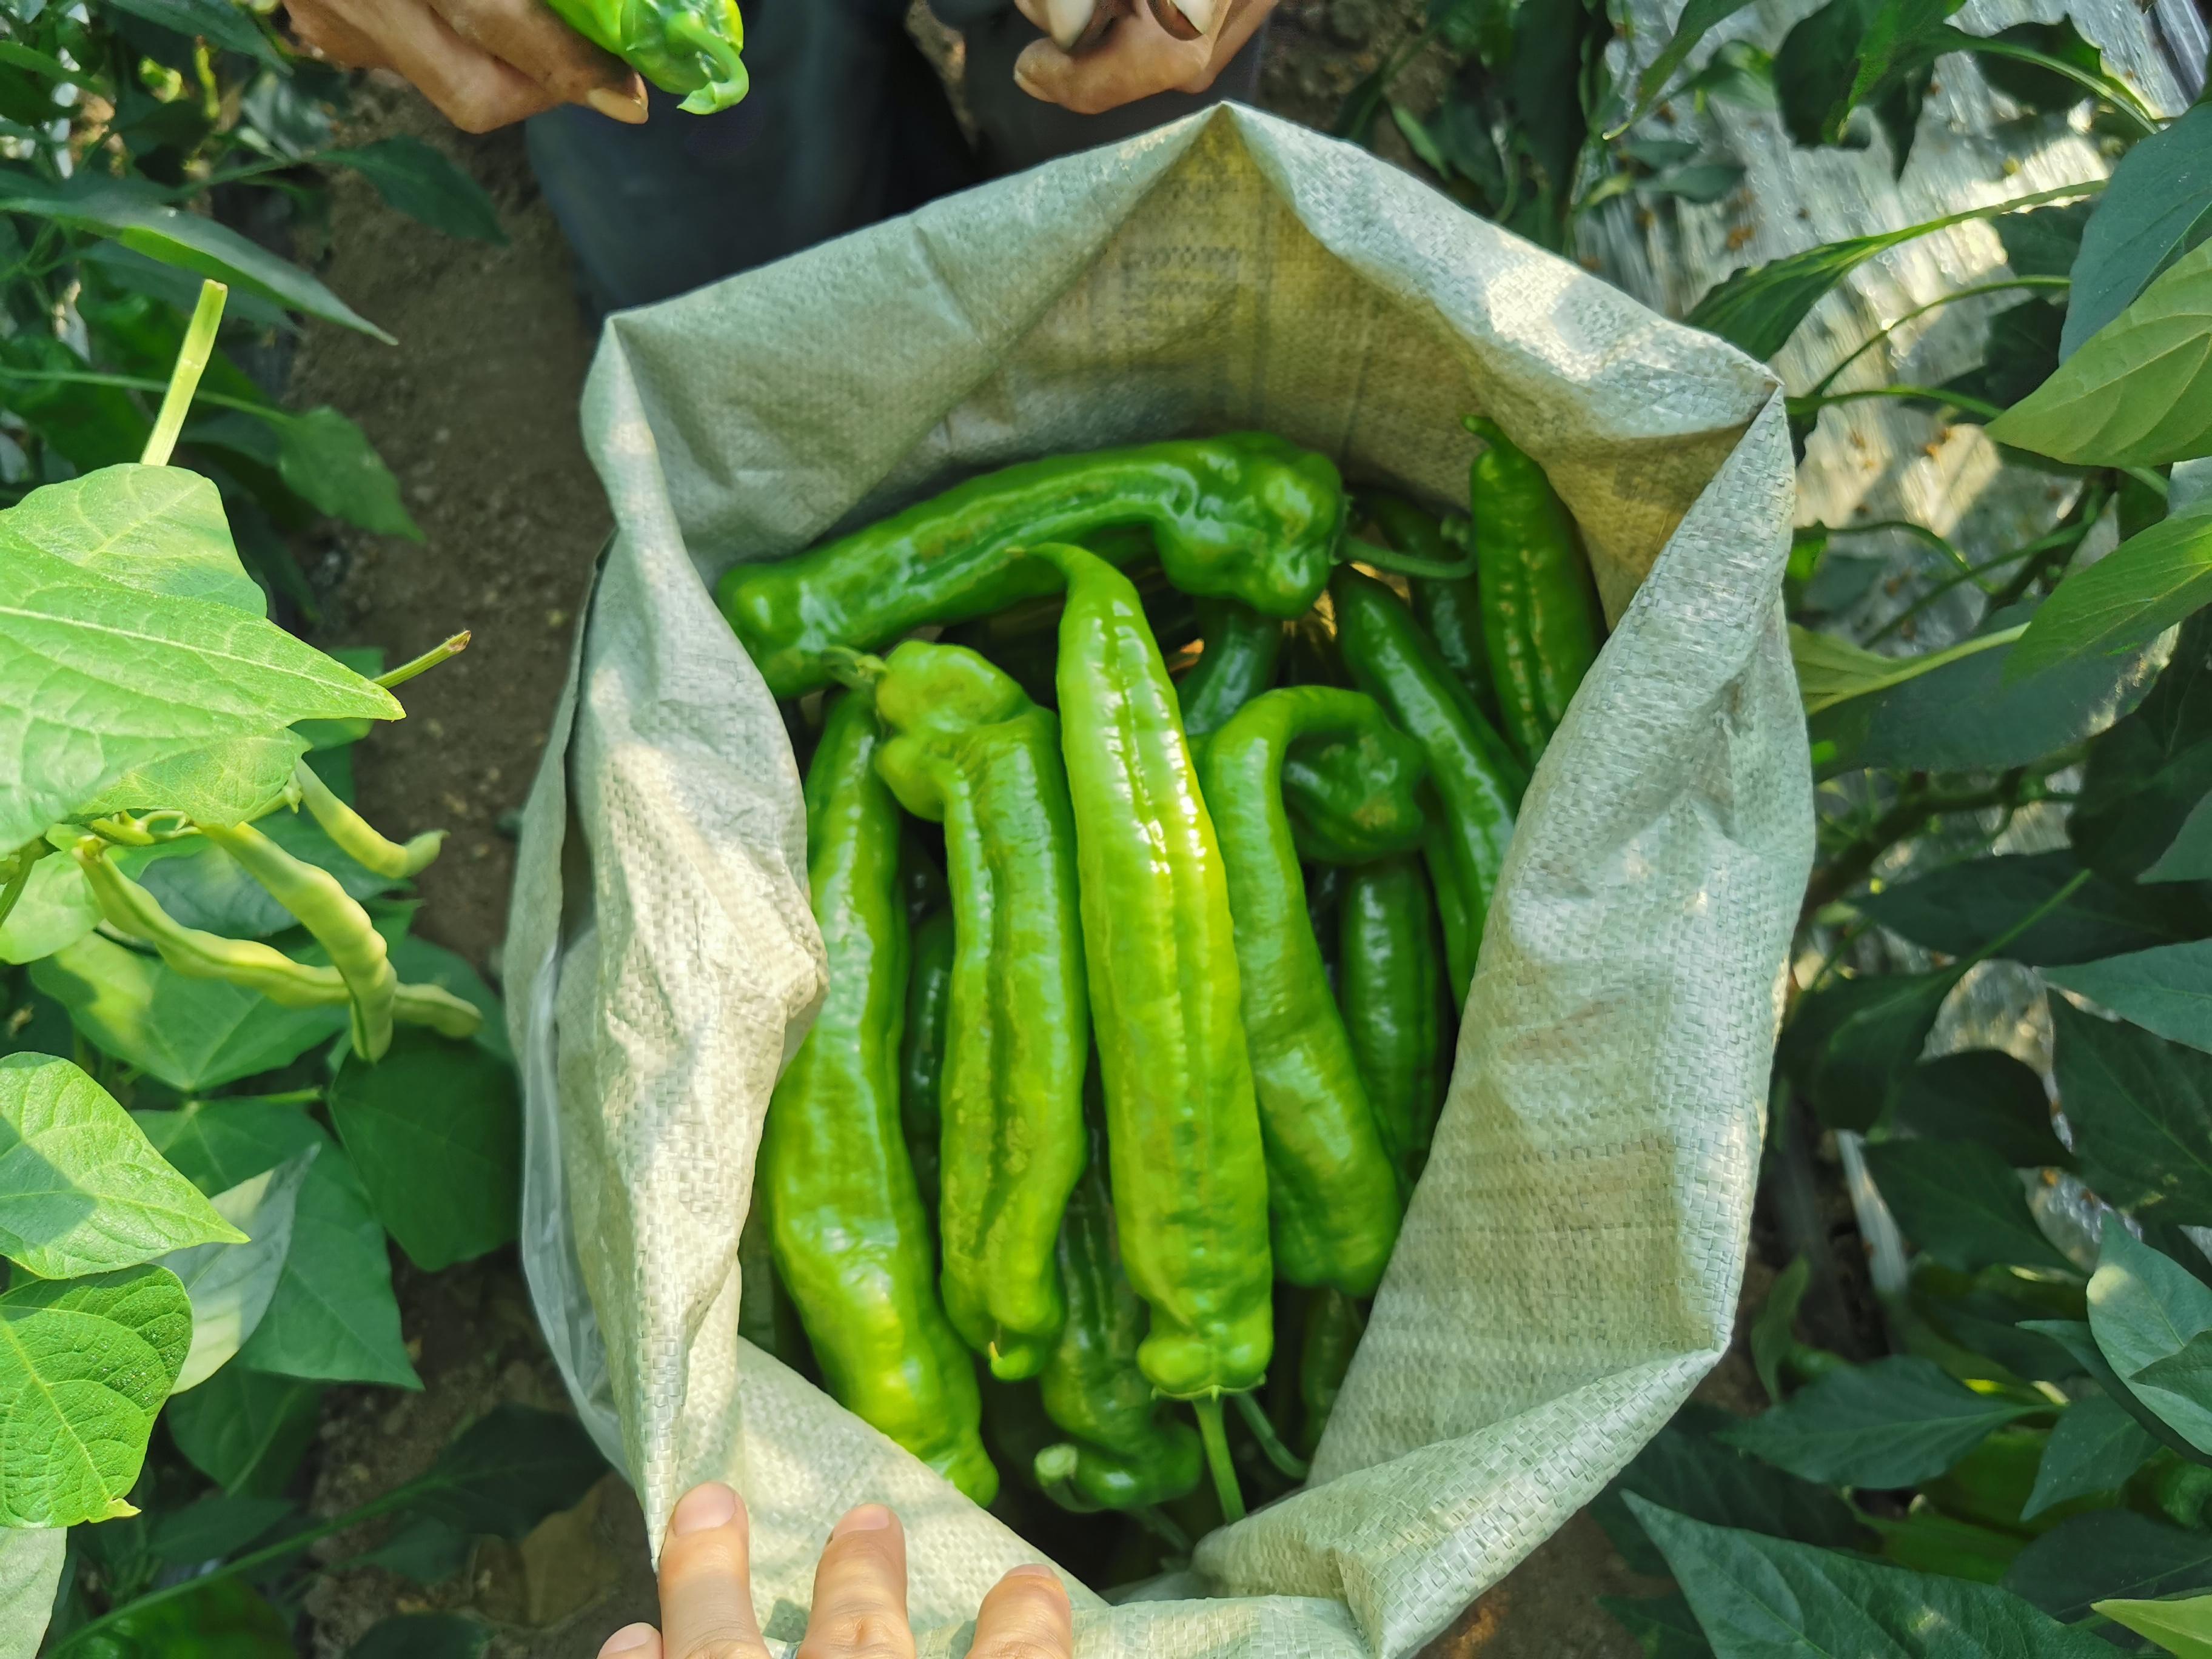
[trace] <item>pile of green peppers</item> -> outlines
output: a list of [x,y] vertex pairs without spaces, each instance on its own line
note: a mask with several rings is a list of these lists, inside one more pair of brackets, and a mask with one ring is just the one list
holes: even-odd
[[1350,494],[1329,459],[1265,434],[1232,434],[1028,462],[982,477],[788,560],[732,568],[717,600],[803,744],[811,900],[830,960],[828,1000],[772,1094],[754,1201],[772,1271],[752,1254],[747,1275],[796,1316],[747,1308],[746,1328],[978,1502],[1132,1517],[1165,1549],[1301,1480],[1348,1369],[1437,1127],[1482,932],[1527,780],[1597,653],[1603,628],[1573,522],[1538,465],[1492,423],[1475,421],[1468,516],[1442,520],[1401,495]]

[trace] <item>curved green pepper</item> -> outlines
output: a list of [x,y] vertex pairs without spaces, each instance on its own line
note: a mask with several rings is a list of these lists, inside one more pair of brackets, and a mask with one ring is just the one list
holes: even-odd
[[1067,1318],[1039,1382],[1046,1413],[1073,1439],[1040,1452],[1034,1466],[1037,1480],[1049,1492],[1065,1492],[1079,1505],[1121,1510],[1170,1501],[1195,1490],[1201,1469],[1200,1438],[1188,1424],[1169,1418],[1136,1361],[1146,1324],[1145,1304],[1127,1281],[1115,1248],[1112,1202],[1105,1176],[1108,1152],[1101,1124],[1091,1125],[1091,1160],[1068,1203],[1057,1251],[1067,1300]]
[[964,483],[868,527],[786,561],[732,568],[717,586],[717,601],[775,697],[796,696],[830,679],[825,653],[835,647],[873,648],[925,624],[964,622],[1053,589],[1058,580],[1048,561],[1022,559],[1023,547],[1066,542],[1115,525],[1147,526],[1168,579],[1193,596],[1237,598],[1265,615],[1291,618],[1308,610],[1324,585],[1342,532],[1345,506],[1340,477],[1328,459],[1265,434],[1233,434],[1026,462]]
[[1197,662],[1178,684],[1177,690],[1186,735],[1194,740],[1218,728],[1249,701],[1273,685],[1285,635],[1281,622],[1231,599],[1200,600],[1198,614],[1204,646]]
[[1408,1190],[1419,1176],[1443,1098],[1446,1042],[1442,1017],[1444,970],[1438,954],[1429,885],[1417,857],[1403,855],[1361,866],[1346,872],[1339,908],[1338,989],[1344,1023],[1382,1141]]
[[1387,731],[1382,710],[1367,696],[1329,687],[1274,690],[1255,700],[1206,743],[1199,772],[1227,872],[1243,1008],[1266,1149],[1268,1202],[1276,1272],[1289,1283],[1367,1295],[1379,1280],[1395,1241],[1401,1207],[1395,1168],[1383,1148],[1343,1023],[1331,997],[1281,797],[1283,754],[1297,738]]
[[712,113],[739,102],[749,90],[749,75],[740,56],[744,40],[742,20],[735,0],[545,0],[556,15],[589,40],[619,57],[664,91],[685,94],[681,107],[689,113]]
[[1065,1315],[1055,1248],[1063,1212],[1086,1154],[1081,1097],[1091,1040],[1076,878],[1076,838],[1056,717],[1032,702],[1011,678],[969,649],[910,640],[882,660],[859,659],[881,719],[894,734],[877,753],[876,768],[907,811],[944,824],[955,941],[941,1084],[940,1237],[944,1306],[956,1329],[1004,1381],[1035,1376],[1043,1364]]
[[1300,1451],[1310,1457],[1317,1447],[1364,1332],[1365,1317],[1359,1303],[1337,1291],[1316,1291],[1308,1303],[1302,1343],[1298,1390],[1304,1411]]
[[1463,1007],[1484,924],[1512,830],[1514,810],[1526,781],[1504,744],[1486,720],[1403,602],[1382,582],[1346,567],[1332,578],[1331,591],[1342,655],[1353,677],[1422,747],[1428,757],[1431,781],[1441,806],[1440,832],[1432,845],[1445,866],[1434,871],[1440,911],[1445,915],[1448,961],[1455,1002]]
[[[1485,635],[1478,580],[1472,576],[1452,579],[1414,578],[1407,583],[1413,612],[1435,641],[1440,654],[1470,692],[1486,718],[1496,725],[1499,716]],[[1446,527],[1424,509],[1401,496],[1378,492],[1363,500],[1367,511],[1389,545],[1429,558],[1444,560],[1455,551]],[[1455,520],[1455,529],[1463,536],[1468,528],[1464,520]]]
[[1598,616],[1589,574],[1571,516],[1539,465],[1486,417],[1468,417],[1465,425],[1486,442],[1470,467],[1470,500],[1484,634],[1504,726],[1532,767],[1542,753],[1598,652]]
[[1430,817],[1422,803],[1428,761],[1420,745],[1379,717],[1341,735],[1294,742],[1283,758],[1281,787],[1300,857],[1322,865],[1355,865],[1408,850],[1421,844]]
[[927,1214],[935,1217],[939,1210],[942,1121],[940,1094],[945,1063],[955,946],[954,921],[950,909],[936,909],[912,928],[911,962],[900,1060],[902,1121],[919,1189]]
[[847,693],[834,700],[805,779],[809,887],[830,963],[830,989],[812,1028],[775,1087],[762,1139],[758,1182],[767,1189],[774,1257],[832,1394],[857,1415],[931,1465],[978,1504],[991,1500],[999,1480],[980,1439],[980,1401],[973,1362],[939,1305],[932,1239],[900,1127],[898,1060],[908,960],[908,933],[899,871],[900,811],[874,765],[883,733],[867,698]]

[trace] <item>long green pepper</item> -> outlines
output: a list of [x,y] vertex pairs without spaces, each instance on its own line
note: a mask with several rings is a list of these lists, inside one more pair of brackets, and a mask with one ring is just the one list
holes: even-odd
[[898,1062],[908,967],[909,933],[900,870],[898,805],[874,766],[884,738],[869,698],[847,692],[833,700],[805,780],[809,888],[830,963],[830,989],[811,1030],[775,1087],[763,1136],[759,1180],[767,1187],[775,1261],[833,1395],[848,1408],[938,1470],[977,1504],[991,1501],[999,1479],[980,1439],[981,1406],[973,1362],[939,1304],[932,1237],[901,1130]]
[[623,59],[662,90],[686,94],[680,107],[690,113],[712,113],[739,102],[749,89],[749,76],[740,55],[744,40],[743,25],[736,0],[546,0],[552,10],[580,34]]
[[[1485,717],[1495,724],[1500,718],[1485,635],[1479,580],[1472,575],[1460,578],[1414,578],[1409,581],[1409,596],[1413,614],[1437,644],[1440,654],[1470,691]],[[1443,559],[1455,551],[1438,520],[1413,502],[1397,495],[1379,492],[1364,498],[1364,508],[1391,546],[1426,557]],[[1469,526],[1462,520],[1455,527],[1463,533]]]
[[876,768],[907,811],[944,825],[955,942],[940,1085],[939,1235],[945,1308],[954,1327],[1003,1381],[1033,1376],[1043,1366],[1065,1314],[1055,1249],[1063,1211],[1086,1155],[1081,1098],[1091,1038],[1077,889],[1076,838],[1056,716],[1034,704],[1009,676],[967,648],[908,641],[883,659],[854,659],[890,737],[876,756]]
[[1442,1102],[1445,1062],[1443,963],[1440,961],[1429,884],[1417,856],[1401,855],[1347,870],[1339,905],[1338,994],[1345,1027],[1383,1144],[1408,1192],[1419,1174]]
[[1243,1022],[1250,1049],[1267,1158],[1268,1203],[1276,1272],[1291,1284],[1366,1296],[1379,1281],[1395,1243],[1402,1207],[1396,1167],[1386,1152],[1309,921],[1304,882],[1282,799],[1283,755],[1299,738],[1350,737],[1387,729],[1381,708],[1363,694],[1323,686],[1272,690],[1250,702],[1203,745],[1200,764],[1201,786],[1218,836],[1232,909]]
[[911,930],[911,962],[904,1028],[900,1053],[902,1119],[918,1186],[927,1213],[934,1217],[939,1210],[942,1123],[941,1095],[955,948],[955,927],[950,908],[938,908],[928,915]]
[[1204,647],[1196,663],[1177,685],[1178,696],[1186,735],[1194,740],[1218,728],[1250,699],[1268,690],[1273,682],[1284,641],[1282,622],[1232,600],[1202,600],[1198,607]]

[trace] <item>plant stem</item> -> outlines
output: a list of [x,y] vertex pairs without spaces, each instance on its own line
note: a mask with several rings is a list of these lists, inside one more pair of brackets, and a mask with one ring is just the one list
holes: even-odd
[[2003,412],[1999,407],[1984,400],[1948,390],[1902,384],[1788,398],[1785,403],[1791,416],[1813,415],[1831,405],[1877,398],[1926,400],[1953,408],[1982,421],[1992,421]]
[[1225,1432],[1221,1400],[1218,1395],[1193,1400],[1191,1403],[1197,1419],[1208,1468],[1225,1521],[1231,1523],[1243,1519],[1247,1512],[1239,1487]]
[[204,372],[211,356],[228,289],[224,283],[204,280],[153,428],[141,459],[145,465],[167,466]]
[[1996,787],[1953,794],[1923,789],[1911,791],[1863,834],[1813,873],[1801,912],[1801,926],[1856,885],[1889,848],[1917,833],[1930,818],[2008,805],[2017,796],[2025,773],[2008,773]]
[[388,690],[397,687],[459,654],[467,648],[472,639],[472,631],[465,629],[449,637],[439,645],[413,659],[374,678],[374,684]]
[[1929,527],[1909,520],[1893,519],[1870,521],[1830,527],[1828,533],[1832,536],[1889,532],[1903,533],[1940,552],[1956,568],[1962,580],[1969,580],[1989,591],[1980,580],[1978,570],[1955,544]]
[[2070,287],[2070,278],[2054,275],[2011,278],[1970,286],[1912,307],[1881,329],[1840,360],[1804,395],[1820,398],[1845,368],[1872,348],[1887,339],[1895,330],[1932,310],[1959,300],[2020,289]]
[[320,1103],[325,1091],[319,1087],[307,1087],[295,1090],[272,1093],[211,1097],[192,1097],[183,1103],[186,1107],[219,1103],[222,1104],[246,1103],[280,1106],[308,1105]]
[[0,925],[3,925],[22,896],[36,862],[54,849],[42,837],[33,839],[17,848],[10,861],[11,872],[3,888],[0,888]]
[[1269,1462],[1280,1473],[1291,1480],[1303,1481],[1310,1476],[1310,1465],[1284,1445],[1263,1408],[1251,1394],[1241,1393],[1231,1396],[1240,1414]]

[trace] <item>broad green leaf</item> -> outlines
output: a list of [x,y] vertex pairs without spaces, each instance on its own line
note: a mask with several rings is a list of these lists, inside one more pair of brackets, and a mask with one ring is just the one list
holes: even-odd
[[[2201,940],[2188,944],[2168,945],[2045,972],[2047,982],[2091,1000],[2159,1036],[2212,1053],[2212,941]],[[2212,1200],[2212,1186],[2207,1186],[2208,1200]]]
[[1638,1642],[1645,1659],[1711,1659],[1713,1652],[1686,1599],[1678,1593],[1662,1596],[1597,1596],[1597,1604],[1623,1626]]
[[476,1006],[484,1019],[471,1042],[510,1066],[514,1064],[502,1002],[471,964],[456,953],[410,933],[390,941],[390,960],[404,983],[435,985]]
[[80,1651],[92,1659],[297,1659],[289,1620],[241,1580],[218,1579],[185,1595],[125,1614]]
[[[2081,791],[2067,825],[2069,838],[2083,861],[2113,880],[2133,881],[2155,863],[2174,840],[2192,811],[2212,788],[2212,612],[2193,617],[2181,627],[2170,660],[2137,708],[2091,743]],[[2069,666],[2054,672],[2059,677],[2078,671]]]
[[1793,623],[1789,627],[1791,653],[1807,714],[1814,716],[1854,699],[1885,691],[1981,653],[2001,649],[2013,641],[2005,635],[1980,635],[1944,649],[1912,657],[1886,656],[1863,648],[1838,635],[1809,629]]
[[2119,314],[2171,261],[2204,239],[2212,211],[2212,109],[2201,105],[2130,149],[2116,167],[2101,202],[2081,236],[2078,256],[2071,264],[2072,282],[2061,353],[2069,356]]
[[183,1286],[165,1269],[145,1266],[63,1282],[27,1279],[0,1296],[0,1523],[11,1527],[67,1526],[131,1513],[123,1498],[137,1481],[151,1427],[190,1346],[191,1312]]
[[[1947,29],[1940,33],[1936,46],[1978,53],[1980,71],[1988,83],[2027,109],[2046,114],[2063,114],[2092,97],[2100,95],[2118,105],[2130,107],[2134,100],[2125,88],[2112,81],[2099,48],[2082,36],[2069,18],[2053,23],[2027,22],[2013,25],[1984,39]],[[2084,79],[2100,84],[2097,92],[2084,84]],[[2075,73],[2069,76],[2054,65],[2069,66]]]
[[2184,1462],[2212,1462],[2146,1404],[2117,1373],[2098,1345],[2091,1327],[2085,1320],[2024,1320],[2019,1328],[2047,1338],[2065,1350],[2075,1363],[2075,1370],[2094,1381],[2107,1398],[2122,1407],[2148,1434]]
[[1849,1659],[2110,1659],[2110,1650],[2091,1635],[2065,1629],[2018,1597],[1990,1586],[1878,1565],[1841,1553],[1701,1523],[1632,1498],[1640,1519],[1658,1545],[1719,1659],[1795,1659],[1798,1656],[1849,1656]]
[[1692,1404],[1651,1439],[1591,1507],[1632,1571],[1655,1576],[1664,1574],[1664,1563],[1621,1500],[1629,1492],[1692,1518],[1838,1548],[1859,1548],[1870,1541],[1849,1508],[1833,1492],[1767,1466],[1711,1437],[1736,1421],[1727,1413]]
[[422,1584],[437,1584],[452,1578],[469,1565],[474,1542],[470,1534],[434,1517],[422,1517],[398,1528],[386,1543],[360,1558],[363,1564],[379,1566]]
[[2135,1374],[2130,1382],[2137,1389],[2153,1388],[2183,1395],[2200,1406],[2212,1407],[2212,1329],[2197,1331],[2179,1350],[2155,1361]]
[[2139,879],[2154,884],[2181,881],[2197,882],[2212,880],[2212,797],[2209,797],[2192,808],[2166,848]]
[[191,1298],[193,1314],[192,1346],[173,1391],[179,1394],[199,1386],[234,1357],[260,1322],[276,1291],[290,1243],[300,1188],[319,1148],[309,1146],[276,1167],[215,1195],[212,1206],[246,1238],[245,1243],[203,1244],[162,1257],[161,1263],[178,1275]]
[[[1854,107],[1874,103],[1884,88],[1898,76],[1927,66],[1943,45],[1953,44],[1957,33],[1944,27],[1942,21],[1960,9],[1965,0],[1875,0],[1857,52],[1853,81],[1840,108],[1832,111],[1824,136],[1830,143],[1841,142],[1843,125]],[[1909,134],[1899,149],[1910,146]]]
[[0,173],[0,210],[109,237],[138,253],[247,290],[275,303],[392,343],[392,337],[359,315],[311,275],[215,220],[168,205],[159,191],[135,179],[125,180],[87,168],[64,185],[54,185],[22,173]]
[[2075,1272],[2072,1262],[2045,1237],[2029,1209],[2020,1176],[1999,1152],[1974,1142],[1916,1139],[1886,1140],[1866,1146],[1865,1156],[1876,1185],[1908,1238],[1936,1260],[1959,1271],[1971,1273],[1988,1266],[2017,1266]]
[[283,420],[278,426],[278,472],[288,488],[322,512],[374,532],[422,541],[422,532],[402,504],[398,483],[359,427],[333,408],[322,407]]
[[1979,366],[1942,382],[1941,391],[2004,408],[2030,394],[2058,367],[2057,346],[2063,316],[2059,307],[2038,296],[2005,307],[1989,320],[1987,343]]
[[15,907],[0,924],[0,962],[24,963],[65,948],[93,930],[100,920],[98,908],[81,871],[68,855],[47,855],[38,861]]
[[1902,1520],[1874,1516],[1868,1522],[1881,1540],[1881,1558],[1896,1566],[1993,1585],[2000,1583],[2026,1542],[2020,1534],[1957,1517],[1932,1508],[1915,1505]]
[[2142,651],[2173,626],[2212,602],[2212,514],[2197,514],[2162,520],[2133,537],[2095,563],[2070,574],[2039,609],[2006,661],[2005,675],[2016,681],[2080,659],[2119,656]]
[[155,1518],[149,1531],[149,1550],[160,1561],[190,1568],[228,1557],[257,1541],[293,1512],[294,1506],[285,1498],[213,1495]]
[[87,820],[121,811],[170,810],[204,822],[225,823],[252,820],[270,809],[290,785],[293,768],[304,749],[304,739],[290,730],[269,734],[228,738],[204,747],[188,749],[128,769],[109,779],[94,797],[80,803],[72,816]]
[[2018,276],[2069,276],[2079,255],[2087,222],[2101,204],[2094,200],[2009,216],[1993,222],[2013,273]]
[[24,543],[126,586],[156,593],[216,601],[258,617],[266,614],[265,597],[239,561],[217,488],[204,476],[179,467],[124,464],[40,488],[0,514],[0,543]]
[[1759,1378],[1771,1403],[1780,1404],[1784,1398],[1780,1367],[1795,1342],[1794,1322],[1811,1277],[1808,1259],[1800,1255],[1777,1276],[1749,1334],[1748,1344]]
[[2152,1641],[2177,1659],[2212,1659],[2212,1596],[2200,1596],[2175,1601],[2106,1600],[2092,1604],[2094,1612]]
[[2212,1056],[2170,1043],[2135,1026],[2103,1020],[2054,997],[2049,1002],[2054,1029],[2054,1073],[2083,1178],[2106,1200],[2181,1224],[2212,1224]]
[[1996,1428],[2038,1408],[1977,1394],[1948,1376],[1930,1360],[1915,1356],[1891,1356],[1865,1365],[1838,1368],[1799,1390],[1788,1402],[1723,1433],[1719,1437],[1803,1479],[1821,1483],[1886,1489],[1911,1486],[1944,1472]]
[[67,1552],[66,1529],[54,1528],[0,1530],[0,1654],[9,1659],[33,1659],[48,1626]]
[[[2099,1265],[2088,1287],[2089,1322],[2100,1349],[2136,1397],[2202,1452],[2212,1452],[2212,1403],[2143,1379],[2144,1374],[2160,1361],[2183,1352],[2193,1336],[2212,1328],[2212,1290],[2171,1259],[2138,1241],[2118,1218],[2107,1216],[2102,1234]],[[2106,1594],[2125,1594],[2118,1588]]]
[[2021,1512],[2022,1520],[2030,1520],[2052,1508],[2081,1497],[2115,1491],[2158,1450],[2158,1443],[2119,1402],[2100,1394],[2077,1401],[2063,1412],[2050,1437],[2029,1501]]
[[518,1540],[549,1516],[575,1506],[606,1472],[607,1466],[585,1430],[573,1416],[511,1404],[496,1407],[463,1432],[441,1455],[423,1482],[427,1491],[413,1507],[415,1512],[436,1516],[463,1532]]
[[255,57],[279,69],[289,67],[254,23],[252,14],[231,0],[107,0],[113,9],[131,14],[186,36],[204,38],[211,46]]
[[0,1057],[0,1253],[44,1279],[60,1279],[136,1266],[185,1246],[240,1243],[245,1236],[156,1152],[126,1112],[92,1078],[68,1060],[30,1054]]
[[[297,927],[299,921],[225,850],[204,841],[190,851],[150,861],[137,870],[127,858],[124,866],[184,926],[233,937],[264,938]],[[339,849],[311,816],[304,812],[278,811],[261,818],[255,826],[270,840],[294,857],[330,872],[349,896],[362,900],[388,892],[404,883],[368,870]]]
[[297,719],[397,716],[404,712],[390,695],[264,620],[216,602],[153,594],[98,577],[57,556],[25,547],[0,558],[0,845],[17,845],[76,809],[126,771],[227,738],[272,734]]
[[2035,1540],[2016,1559],[2005,1580],[2006,1587],[2057,1620],[2071,1622],[2087,1617],[2094,1601],[2117,1597],[2153,1597],[2212,1587],[2212,1537],[2160,1524],[2127,1509],[2098,1510],[2070,1518]]
[[1692,52],[1711,30],[1751,3],[1753,0],[1687,0],[1677,21],[1674,33],[1637,79],[1637,104],[1607,137],[1614,136],[1649,114],[1664,95],[1670,82]]
[[480,1048],[418,1030],[398,1033],[387,1054],[374,1066],[349,1059],[333,1080],[328,1098],[331,1117],[382,1222],[416,1266],[431,1272],[487,1253],[516,1237],[520,1190],[521,1115],[513,1068]]
[[1893,1127],[1923,1138],[1971,1140],[1986,1146],[2014,1168],[2063,1167],[2071,1157],[2053,1130],[2049,1100],[2038,1072],[2009,1054],[1998,1050],[1966,1050],[1921,1063],[1905,1074],[1891,1111]]
[[1921,1054],[1943,1002],[1966,973],[1963,965],[1921,975],[1881,975],[1832,980],[1802,998],[1778,1046],[1778,1060],[1801,1083],[1821,1121],[1832,1127],[1866,1131],[1881,1117]]
[[348,1015],[343,1005],[300,1009],[281,1007],[255,992],[220,980],[186,977],[158,960],[94,933],[30,968],[33,984],[66,1006],[77,1030],[93,1044],[184,1092],[209,1090],[288,1063],[346,1028]]
[[[2059,851],[1963,860],[1854,901],[1859,909],[1881,925],[1931,951],[1966,957],[1993,945],[2056,898],[2069,884],[2087,872],[2071,851]],[[2093,878],[1996,953],[2032,967],[2077,963],[2194,937],[2193,915],[2166,896]]]
[[[219,1191],[284,1161],[312,1144],[321,1148],[303,1182],[295,1212],[292,1243],[270,1310],[240,1353],[239,1363],[251,1370],[316,1381],[359,1381],[419,1388],[401,1333],[386,1237],[349,1160],[312,1119],[296,1109],[246,1101],[200,1101],[176,1111],[137,1114],[151,1142],[204,1191]],[[216,1382],[239,1368],[235,1364],[217,1373]]]
[[2041,388],[1987,425],[1987,436],[1996,441],[2078,465],[2151,466],[2187,459],[2212,452],[2212,380],[2202,373],[2212,350],[2212,249],[2201,245],[2166,270],[2117,317],[2082,343]]
[[398,137],[380,139],[362,147],[322,151],[317,160],[359,171],[390,207],[448,235],[504,245],[507,239],[499,224],[494,203],[476,181],[437,149],[414,137]]
[[173,1400],[163,1414],[172,1438],[188,1462],[234,1495],[273,1496],[283,1492],[314,1437],[323,1389],[319,1385],[260,1373],[234,1364],[224,1366],[202,1387]]
[[386,1620],[368,1631],[348,1652],[347,1659],[481,1659],[490,1644],[493,1628],[481,1620],[454,1613],[400,1614]]

